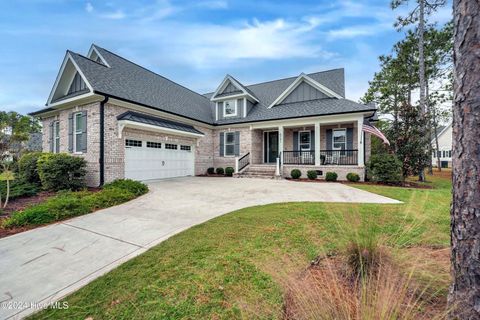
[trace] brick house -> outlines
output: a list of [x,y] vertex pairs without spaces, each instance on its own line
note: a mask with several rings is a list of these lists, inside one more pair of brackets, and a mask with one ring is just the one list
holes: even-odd
[[92,45],[86,56],[67,51],[45,108],[32,113],[43,122],[43,151],[63,152],[84,157],[88,165],[87,184],[97,186],[118,178],[128,178],[144,180],[205,174],[208,167],[234,167],[239,175],[288,175],[293,168],[300,168],[305,176],[307,170],[318,170],[321,176],[328,171],[336,171],[342,180],[348,172],[356,172],[364,179],[364,165],[370,154],[370,135],[363,131],[363,126],[373,120],[376,110],[373,106],[359,104],[345,98],[344,69],[337,69],[307,74],[245,86],[230,75],[226,76],[213,93],[199,94],[96,45]]

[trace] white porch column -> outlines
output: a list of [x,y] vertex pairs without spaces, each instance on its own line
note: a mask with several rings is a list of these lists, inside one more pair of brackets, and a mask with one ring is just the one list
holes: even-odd
[[357,142],[358,156],[358,166],[364,166],[364,146],[363,127],[363,121],[364,121],[363,117],[362,117],[358,119],[357,124],[357,136],[358,144]]
[[279,126],[278,129],[278,140],[279,138],[278,145],[279,154],[280,160],[280,162],[283,166],[283,160],[284,142],[284,128],[283,126]]
[[314,145],[315,151],[315,166],[320,166],[321,163],[320,158],[320,123],[318,122],[316,123],[315,124],[314,134],[315,138],[315,147]]

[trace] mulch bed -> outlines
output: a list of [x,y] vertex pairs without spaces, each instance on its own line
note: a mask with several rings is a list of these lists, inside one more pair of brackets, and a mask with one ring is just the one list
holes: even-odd
[[[336,183],[340,183],[350,185],[372,185],[383,186],[400,187],[409,188],[428,189],[432,189],[433,187],[429,185],[420,184],[413,182],[404,182],[400,184],[391,184],[376,182],[357,182],[339,181],[335,181]],[[285,178],[286,180],[296,182],[320,183],[330,183],[334,182],[327,181],[323,179],[318,179],[312,180],[305,178],[295,179],[289,178]]]

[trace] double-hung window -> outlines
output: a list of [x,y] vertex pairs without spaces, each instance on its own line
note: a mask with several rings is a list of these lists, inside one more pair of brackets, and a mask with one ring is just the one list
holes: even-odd
[[235,154],[235,132],[225,132],[224,153],[225,156],[234,156]]
[[303,151],[310,151],[311,149],[311,132],[309,131],[302,131],[300,132],[299,133],[299,142],[300,150]]
[[74,114],[74,126],[73,130],[74,136],[73,142],[74,144],[73,148],[74,152],[82,152],[82,136],[84,132],[82,117],[82,114],[83,113],[79,112]]
[[226,100],[228,101],[224,101],[224,116],[226,117],[237,116],[237,105],[236,100]]
[[332,140],[333,138],[332,145],[334,150],[345,150],[346,148],[347,141],[346,136],[346,129],[334,129],[333,131]]
[[53,148],[52,148],[54,153],[59,153],[60,145],[60,123],[59,121],[55,121],[53,124],[53,136],[52,138]]

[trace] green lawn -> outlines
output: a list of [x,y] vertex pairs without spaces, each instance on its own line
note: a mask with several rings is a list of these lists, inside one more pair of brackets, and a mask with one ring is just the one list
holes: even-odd
[[[283,294],[280,278],[302,270],[318,255],[338,249],[345,245],[344,232],[355,224],[373,228],[385,238],[388,245],[408,252],[414,246],[421,248],[447,248],[449,244],[449,226],[450,184],[447,178],[429,177],[433,189],[407,189],[368,185],[358,186],[359,188],[403,201],[400,205],[345,204],[323,203],[289,203],[252,207],[231,213],[185,231],[156,246],[144,254],[124,264],[66,298],[70,307],[65,310],[46,310],[32,317],[40,319],[84,319],[88,317],[95,319],[224,319],[247,318],[276,319],[281,317]],[[448,282],[448,270],[436,267],[432,259],[433,266],[425,263],[425,269],[418,273],[418,277],[431,281],[435,289],[445,294]]]

